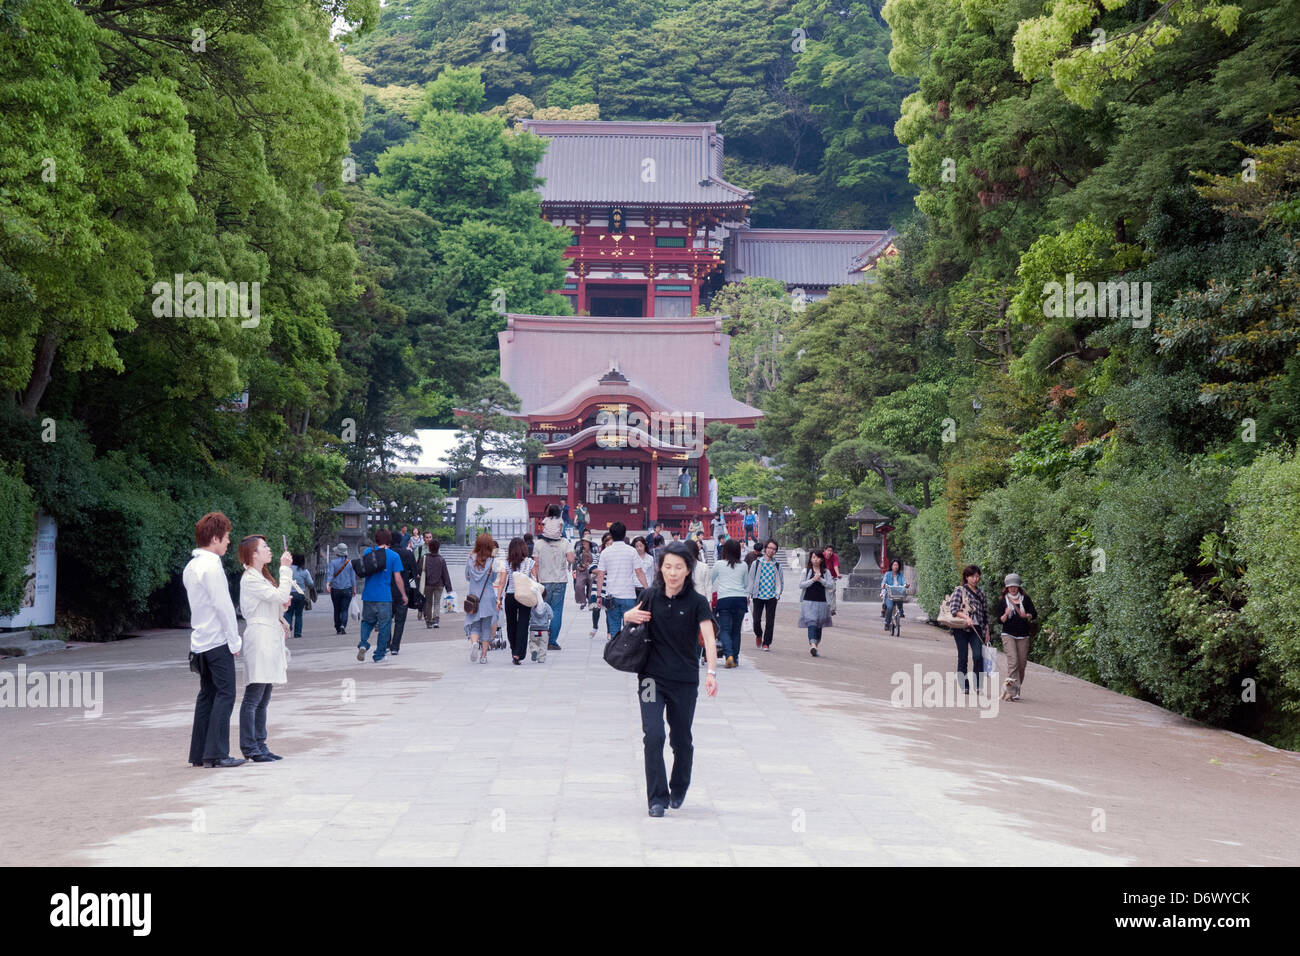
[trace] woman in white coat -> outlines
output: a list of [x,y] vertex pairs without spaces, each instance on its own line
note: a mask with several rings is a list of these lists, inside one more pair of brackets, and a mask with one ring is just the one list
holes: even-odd
[[249,535],[239,545],[239,558],[245,570],[240,582],[240,608],[246,622],[242,651],[246,675],[246,686],[240,709],[240,747],[245,757],[258,763],[283,759],[267,749],[266,715],[273,685],[287,683],[288,626],[282,615],[290,596],[293,583],[291,554],[286,550],[281,556],[278,585],[268,566],[272,559],[271,549],[262,535]]

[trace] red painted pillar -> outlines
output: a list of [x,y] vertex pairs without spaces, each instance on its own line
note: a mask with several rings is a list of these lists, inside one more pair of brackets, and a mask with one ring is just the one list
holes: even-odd
[[657,485],[658,473],[657,450],[652,450],[649,477],[649,513],[648,518],[651,528],[658,519],[658,504]]
[[579,276],[577,284],[577,304],[575,312],[579,314],[587,310],[586,283],[584,277]]
[[702,453],[699,462],[697,478],[699,486],[697,490],[699,510],[707,514],[708,510],[709,486],[709,480],[710,476],[707,455]]
[[576,507],[575,493],[576,485],[576,467],[573,450],[569,450],[568,455],[567,482],[567,487],[566,502],[569,508],[571,520]]

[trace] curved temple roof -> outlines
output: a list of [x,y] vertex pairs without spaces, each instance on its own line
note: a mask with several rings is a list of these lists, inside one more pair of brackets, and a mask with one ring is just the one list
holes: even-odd
[[752,193],[723,180],[721,166],[723,139],[713,123],[524,120],[519,127],[551,141],[535,172],[544,182],[540,189],[543,203],[582,205],[650,205],[747,206],[753,199]]
[[735,399],[730,393],[728,361],[730,336],[722,333],[720,316],[627,318],[508,315],[506,330],[498,333],[501,356],[501,377],[521,400],[521,416],[566,417],[579,411],[589,400],[614,401],[637,399],[652,411],[684,415],[702,415],[705,420],[751,423],[762,417],[762,411]]

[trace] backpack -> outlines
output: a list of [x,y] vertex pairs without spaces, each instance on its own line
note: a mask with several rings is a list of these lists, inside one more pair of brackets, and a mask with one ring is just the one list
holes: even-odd
[[368,577],[378,574],[385,570],[387,564],[384,550],[376,547],[364,553],[361,560],[360,569],[363,576]]

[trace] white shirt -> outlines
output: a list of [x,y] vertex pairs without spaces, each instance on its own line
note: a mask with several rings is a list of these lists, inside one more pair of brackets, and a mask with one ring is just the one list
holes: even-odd
[[625,542],[614,541],[599,555],[600,570],[604,572],[605,592],[616,599],[631,600],[635,598],[635,588],[641,586],[635,575],[635,570],[641,566],[641,560],[635,549]]
[[191,611],[191,652],[202,653],[227,644],[232,654],[239,653],[242,646],[233,603],[220,557],[206,549],[194,549],[191,560],[186,566],[182,575]]
[[709,482],[708,509],[711,513],[716,513],[718,509],[718,483],[716,477],[711,475]]
[[645,556],[640,559],[642,569],[646,577],[647,586],[653,583],[656,573],[656,559],[653,552],[647,552]]

